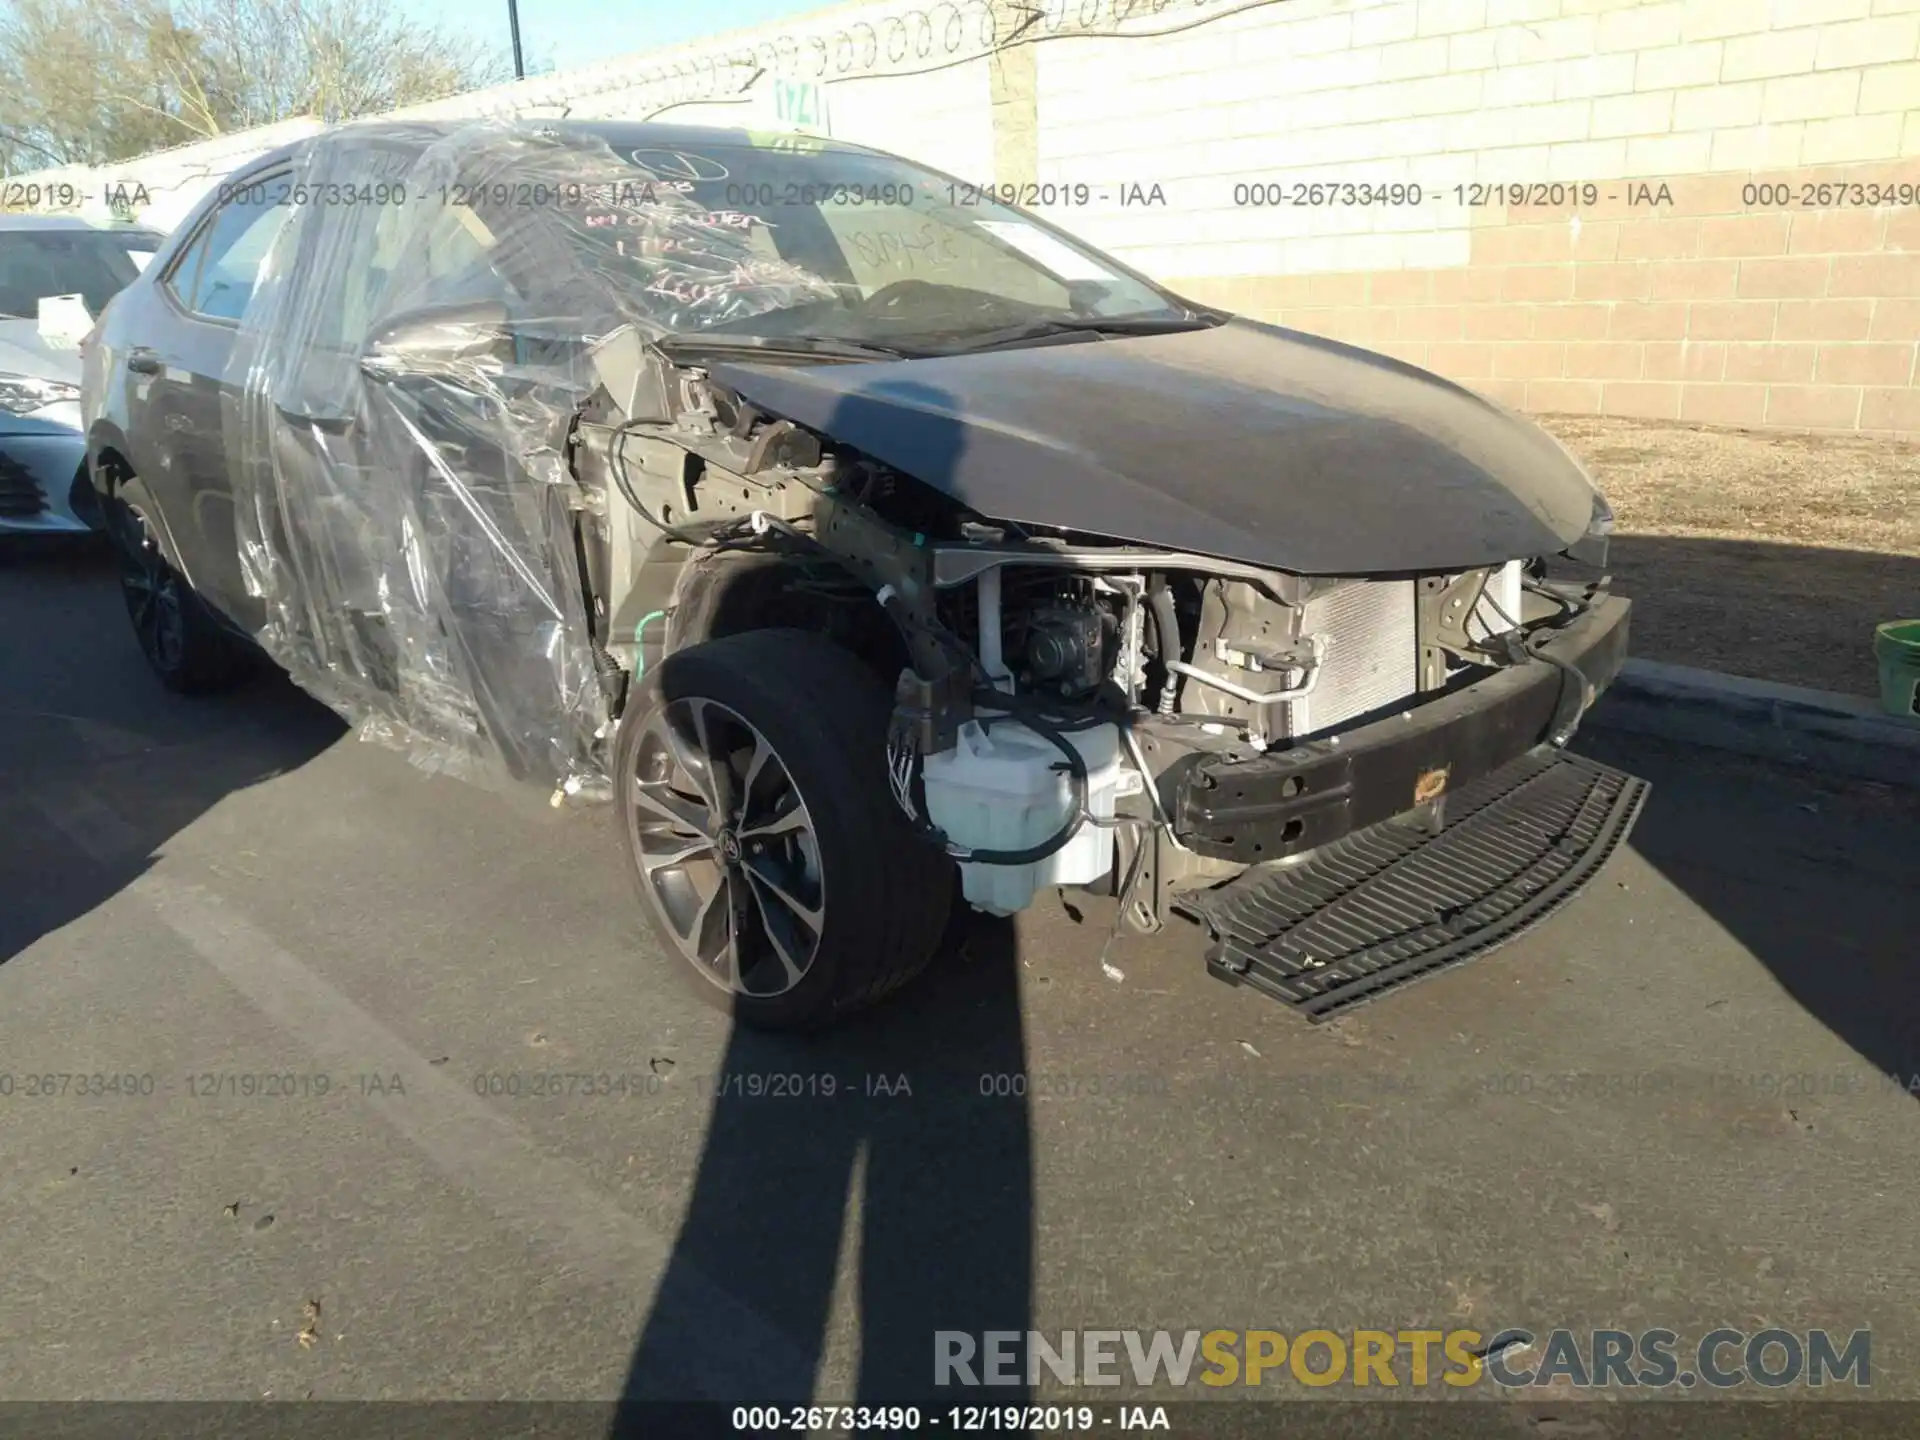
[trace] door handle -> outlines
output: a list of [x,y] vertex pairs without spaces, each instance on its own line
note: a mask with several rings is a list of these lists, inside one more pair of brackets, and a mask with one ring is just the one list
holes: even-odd
[[148,347],[136,346],[129,349],[126,359],[126,368],[131,372],[143,374],[158,374],[162,368],[162,362],[158,352]]

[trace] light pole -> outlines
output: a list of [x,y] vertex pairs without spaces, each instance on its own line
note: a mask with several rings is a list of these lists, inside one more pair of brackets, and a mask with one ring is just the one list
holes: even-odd
[[515,75],[516,79],[523,79],[525,74],[516,0],[507,0],[507,4],[512,44]]

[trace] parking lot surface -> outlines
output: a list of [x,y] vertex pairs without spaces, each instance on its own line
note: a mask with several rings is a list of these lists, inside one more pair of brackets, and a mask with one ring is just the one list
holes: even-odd
[[1920,1399],[1920,1237],[1913,1188],[1920,1161],[1919,821],[1908,793],[1590,731],[1577,744],[1654,782],[1636,834],[1582,897],[1516,943],[1319,1028],[1206,977],[1193,931],[1119,940],[1103,974],[1104,902],[1046,903],[1011,926],[981,923],[896,1004],[805,1042],[736,1034],[671,974],[643,936],[606,815],[422,775],[271,676],[207,701],[163,693],[135,651],[110,567],[95,555],[0,555],[0,1393],[12,1398],[845,1397],[926,1389],[936,1330],[1604,1327],[1873,1330],[1873,1395]]

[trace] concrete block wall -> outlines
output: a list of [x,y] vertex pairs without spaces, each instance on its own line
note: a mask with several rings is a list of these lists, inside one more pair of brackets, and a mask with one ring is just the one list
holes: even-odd
[[[1162,184],[1168,206],[1144,211],[1112,203],[1056,208],[1052,216],[1197,299],[1388,352],[1526,409],[1920,437],[1920,0],[1290,0],[1163,40],[1081,39],[1038,47],[1041,180]],[[1420,202],[1350,203],[1305,191],[1306,204],[1246,204],[1253,183],[1271,200],[1301,185],[1420,185]]]

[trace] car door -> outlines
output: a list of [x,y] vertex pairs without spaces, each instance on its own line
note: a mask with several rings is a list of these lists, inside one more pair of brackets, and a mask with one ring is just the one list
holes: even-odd
[[[438,710],[492,761],[521,777],[565,773],[585,753],[600,715],[583,726],[582,684],[593,672],[570,512],[559,487],[528,474],[523,446],[537,452],[535,415],[563,422],[569,356],[586,347],[573,332],[575,318],[528,318],[524,293],[494,263],[500,249],[557,260],[560,255],[533,244],[541,216],[526,213],[483,216],[449,206],[414,229],[377,310],[385,324],[424,307],[497,306],[507,320],[489,365],[470,374],[400,373],[375,381],[367,410],[379,432],[379,496],[398,507],[395,529],[405,537],[407,567],[392,577],[390,618],[414,626],[407,705],[414,718]],[[547,387],[538,400],[527,386]]]
[[226,438],[241,377],[231,374],[240,323],[274,241],[290,211],[285,201],[286,171],[251,176],[231,187],[230,197],[206,214],[157,284],[162,320],[128,350],[126,363],[134,382],[129,399],[131,460],[161,511],[178,550],[179,564],[199,593],[245,629],[258,628],[258,605],[247,593],[240,560]]
[[[248,339],[257,366],[251,397],[248,466],[259,510],[244,517],[283,582],[274,584],[270,619],[291,645],[335,673],[370,675],[383,667],[367,665],[352,616],[371,617],[386,609],[385,543],[398,519],[382,501],[385,485],[366,427],[359,365],[369,330],[385,308],[396,269],[417,241],[418,206],[399,203],[342,203],[315,209],[286,243],[289,274],[299,276],[300,294],[291,297],[269,334]],[[310,194],[402,193],[420,147],[397,139],[374,137],[328,153],[314,163],[302,186]]]

